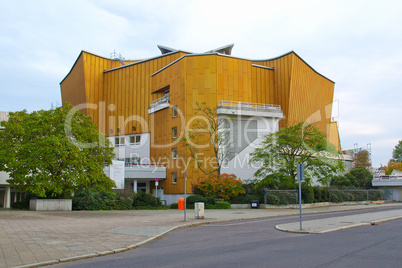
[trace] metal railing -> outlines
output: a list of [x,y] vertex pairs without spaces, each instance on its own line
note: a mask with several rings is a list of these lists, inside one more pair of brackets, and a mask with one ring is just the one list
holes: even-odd
[[169,94],[165,94],[164,96],[153,101],[151,103],[150,107],[154,107],[161,104],[165,103],[169,103]]
[[147,167],[166,167],[166,165],[164,164],[145,164],[129,163],[125,163],[125,167],[136,167],[140,168],[142,167],[146,168]]
[[230,107],[248,108],[261,109],[271,109],[280,110],[282,106],[278,105],[269,104],[251,103],[240,102],[230,101],[220,101],[217,106]]
[[373,179],[376,180],[388,180],[393,179],[393,180],[397,179],[402,180],[402,176],[392,175],[382,175],[380,176],[374,176]]
[[[327,202],[331,203],[360,202],[383,201],[390,200],[391,192],[387,189],[380,189],[382,190],[374,189],[351,189],[347,190],[335,189],[330,189],[327,191],[322,190],[319,196],[313,196],[314,198],[313,202]],[[298,189],[290,190],[272,190],[264,189],[264,204],[275,205],[298,205]],[[302,191],[302,197],[303,195],[303,189]]]

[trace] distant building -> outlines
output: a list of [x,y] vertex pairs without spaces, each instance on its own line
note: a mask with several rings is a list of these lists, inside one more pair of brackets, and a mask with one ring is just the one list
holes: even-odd
[[[125,190],[154,192],[157,176],[159,180],[158,195],[169,202],[176,201],[184,192],[184,177],[187,170],[187,193],[192,193],[192,186],[198,179],[206,177],[191,160],[190,153],[181,139],[191,130],[189,127],[197,117],[196,103],[204,103],[208,107],[217,111],[219,119],[232,118],[233,126],[228,137],[232,140],[234,145],[219,148],[220,152],[225,152],[227,156],[222,173],[234,173],[244,180],[252,178],[255,168],[248,164],[249,155],[262,139],[264,134],[274,132],[283,127],[305,121],[316,122],[319,128],[340,151],[339,135],[336,122],[331,122],[331,115],[334,90],[334,82],[317,72],[293,51],[273,59],[261,60],[253,60],[231,56],[232,44],[203,53],[194,53],[158,46],[163,55],[141,60],[125,60],[121,57],[105,58],[82,50],[70,71],[60,84],[63,103],[69,102],[91,117],[102,132],[107,135],[115,148],[116,158],[125,162]],[[199,150],[199,157],[206,166],[215,160],[215,154],[211,146]],[[106,174],[112,176],[113,172],[107,167]]]
[[377,175],[375,175],[372,181],[372,185],[381,189],[388,189],[390,194],[389,199],[391,200],[398,201],[402,201],[402,171],[397,170],[393,170],[391,174],[392,175],[385,175],[385,173],[382,169]]

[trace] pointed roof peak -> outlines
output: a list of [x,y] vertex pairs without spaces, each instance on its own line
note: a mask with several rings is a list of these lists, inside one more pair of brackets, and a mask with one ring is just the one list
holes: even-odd
[[231,55],[231,53],[232,49],[234,45],[233,43],[228,45],[227,45],[211,50],[206,52],[206,53],[215,52],[220,54]]
[[[234,44],[230,44],[205,52],[206,53],[217,53],[227,55],[231,55],[232,47],[233,49]],[[160,50],[162,54],[162,55],[170,53],[177,52],[181,51],[181,50],[168,47],[167,46],[157,45],[157,46]]]
[[174,52],[178,52],[179,50],[172,48],[160,45],[157,45],[157,46],[160,50],[163,56],[163,54],[166,54]]

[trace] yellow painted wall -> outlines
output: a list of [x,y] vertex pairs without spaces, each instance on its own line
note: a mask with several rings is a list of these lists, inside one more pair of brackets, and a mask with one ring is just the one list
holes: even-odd
[[[187,55],[182,52],[174,53],[114,69],[122,64],[117,61],[104,58],[83,51],[70,72],[61,84],[63,102],[68,101],[75,105],[85,102],[97,104],[98,110],[88,110],[87,114],[92,115],[94,121],[104,133],[109,136],[151,132],[151,163],[164,163],[167,167],[167,179],[160,184],[167,194],[184,193],[184,170],[188,163],[188,175],[187,192],[191,194],[191,184],[201,178],[206,177],[195,165],[194,161],[188,162],[190,155],[188,150],[179,139],[172,139],[172,128],[177,127],[179,133],[185,134],[185,127],[190,127],[189,122],[196,113],[196,102],[203,103],[208,107],[215,108],[220,100],[281,105],[285,118],[281,123],[281,127],[306,120],[317,111],[320,118],[319,127],[329,137],[331,142],[340,148],[337,132],[330,120],[331,103],[333,97],[334,83],[317,73],[293,52],[275,59],[263,61],[253,61],[220,55]],[[167,86],[170,91],[170,107],[148,115],[148,109],[151,102],[163,96],[163,91]],[[212,146],[202,150],[206,159],[211,159],[213,155]],[[172,106],[178,106],[179,116],[172,118]],[[175,160],[172,159],[172,148],[177,148],[179,157]],[[177,172],[177,184],[172,183],[171,172]],[[253,66],[254,64],[275,68],[274,70]],[[105,111],[104,116],[99,116],[99,108]],[[205,134],[200,140],[207,141]]]
[[[154,91],[156,91],[170,85],[170,108],[159,111],[153,114],[155,121],[154,136],[158,146],[151,147],[151,155],[157,156],[163,159],[167,159],[167,179],[163,183],[165,193],[171,193],[176,194],[184,192],[184,170],[187,166],[187,192],[192,193],[191,185],[199,179],[206,176],[195,166],[194,160],[191,160],[190,154],[184,142],[180,142],[180,138],[176,139],[172,139],[172,128],[177,127],[179,134],[186,135],[188,129],[192,127],[191,121],[197,112],[196,107],[196,103],[212,108],[216,107],[217,101],[217,84],[216,67],[217,55],[206,55],[202,56],[188,56],[157,74],[153,77],[152,84]],[[206,159],[210,159],[213,154],[211,145],[209,148],[200,150]],[[172,115],[172,106],[178,106],[179,116],[173,119]],[[172,148],[177,148],[178,154],[178,159],[174,160],[171,158]],[[202,135],[194,142],[200,142],[207,143],[207,139],[206,135]],[[177,172],[177,184],[172,184],[172,172]],[[162,92],[156,95],[162,96]],[[180,116],[182,113],[184,117]]]
[[[106,72],[103,75],[104,83],[102,91],[102,98],[105,102],[106,112],[106,130],[108,136],[123,135],[146,132],[150,132],[150,116],[148,112],[151,101],[163,95],[152,94],[152,86],[151,75],[160,69],[177,59],[184,54],[180,53],[175,53],[124,67]],[[132,130],[134,126],[137,130]]]
[[[284,127],[306,121],[316,124],[322,132],[324,132],[329,140],[331,125],[331,119],[332,105],[334,90],[334,82],[326,78],[319,74],[308,65],[296,54],[292,52],[281,57],[272,60],[255,62],[257,64],[274,68],[274,82],[273,91],[269,90],[269,94],[273,94],[273,104],[280,104],[285,116],[280,122],[280,127]],[[340,143],[333,139],[334,145],[340,148]]]
[[[86,102],[85,80],[84,71],[84,57],[82,52],[80,54],[70,72],[62,82],[60,83],[62,99],[63,103],[68,102],[75,106],[82,103]],[[85,110],[80,110],[86,114],[86,108]]]
[[[62,102],[71,102],[75,106],[82,104],[99,105],[104,100],[103,91],[103,71],[121,66],[122,64],[118,61],[105,58],[83,51],[82,51],[75,63],[70,72],[61,83]],[[92,116],[95,123],[99,125],[99,109],[82,109],[81,111],[88,115]],[[99,129],[103,130],[104,126]]]
[[335,145],[339,152],[340,150],[341,152],[341,147],[340,143],[338,127],[337,122],[331,122],[330,127],[329,137],[328,141],[334,145]]

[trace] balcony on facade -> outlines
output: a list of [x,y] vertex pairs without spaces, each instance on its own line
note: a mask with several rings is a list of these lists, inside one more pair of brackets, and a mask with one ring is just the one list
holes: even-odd
[[283,112],[280,105],[263,104],[255,103],[236,102],[232,101],[219,101],[217,108],[217,115],[236,115],[243,116],[266,117],[277,118],[281,119],[283,116]]
[[150,106],[148,109],[148,114],[150,114],[154,113],[158,111],[169,107],[169,93],[165,94],[164,95],[164,96],[153,101],[152,101]]
[[[125,179],[148,179],[152,180],[156,178],[156,177],[160,179],[165,179],[166,177],[166,168],[164,165],[156,164],[134,164],[126,163],[125,166],[124,171],[124,175]],[[110,167],[106,166],[104,170],[105,174],[110,177]]]
[[372,185],[375,186],[381,186],[385,187],[396,186],[402,186],[402,176],[388,175],[382,175],[380,176],[375,176],[372,181]]

